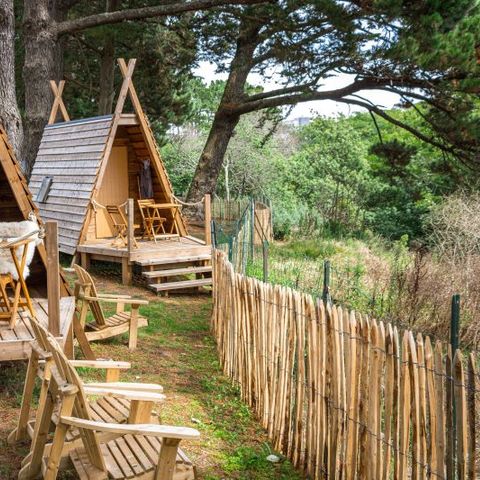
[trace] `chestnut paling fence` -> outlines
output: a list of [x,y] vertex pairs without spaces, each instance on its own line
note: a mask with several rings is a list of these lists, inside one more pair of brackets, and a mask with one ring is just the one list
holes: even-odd
[[240,388],[242,397],[254,410],[277,450],[282,452],[312,479],[476,479],[478,434],[477,421],[480,393],[476,354],[453,353],[448,347],[407,331],[399,332],[395,327],[334,306],[325,305],[321,300],[285,287],[269,284],[235,273],[224,252],[214,251],[214,303],[212,326],[224,371]]

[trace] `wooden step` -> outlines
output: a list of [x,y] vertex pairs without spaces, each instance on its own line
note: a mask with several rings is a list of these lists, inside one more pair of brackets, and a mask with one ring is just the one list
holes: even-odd
[[141,266],[147,266],[160,265],[182,263],[187,263],[191,262],[211,260],[211,253],[204,253],[202,254],[193,255],[185,256],[180,256],[160,258],[146,259],[138,259],[133,262]]
[[203,278],[205,279],[188,280],[173,282],[153,284],[148,285],[149,288],[157,292],[163,291],[184,289],[193,288],[203,286],[212,285],[212,278]]
[[173,269],[160,270],[143,272],[142,275],[148,279],[152,279],[162,277],[163,277],[192,274],[193,273],[206,273],[212,271],[212,266],[197,266],[193,267],[189,267]]

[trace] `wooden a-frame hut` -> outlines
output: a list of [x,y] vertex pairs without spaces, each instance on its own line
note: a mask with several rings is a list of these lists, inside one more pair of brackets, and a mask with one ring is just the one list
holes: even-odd
[[[0,124],[0,222],[20,222],[28,219],[30,213],[34,212],[40,225],[43,225],[38,210],[34,203],[25,178],[16,159],[6,133]],[[30,325],[30,313],[24,309],[19,312],[19,319],[14,328],[10,328],[7,322],[0,322],[0,361],[20,360],[28,357],[29,345],[33,339],[33,335]],[[47,276],[47,254],[44,244],[40,243],[37,247],[29,269],[30,273],[26,281],[35,310],[36,316],[44,325],[48,325]],[[59,338],[63,342],[70,332],[75,307],[74,298],[70,296],[69,287],[61,272],[60,274],[60,306],[59,317],[60,325]]]
[[[118,61],[123,78],[114,114],[71,121],[62,99],[64,83],[50,82],[55,97],[50,118],[44,132],[30,180],[30,188],[43,218],[58,221],[59,230],[59,250],[65,253],[78,255],[83,267],[88,269],[90,259],[121,263],[123,283],[130,283],[134,267],[138,268],[152,290],[157,291],[197,288],[211,284],[211,249],[209,245],[210,212],[209,195],[205,197],[205,242],[189,235],[178,200],[174,197],[171,185],[148,121],[144,113],[132,81],[135,59]],[[164,219],[163,227],[144,238],[148,227],[138,201],[149,198],[156,206],[158,216]],[[127,204],[134,214],[127,214],[128,228],[119,237],[117,225],[109,213],[112,208],[125,210]],[[149,197],[142,191],[141,170],[145,163],[150,165]],[[128,97],[133,108],[133,113],[124,113],[124,107]],[[60,111],[64,122],[54,123]],[[116,237],[122,239],[123,244],[114,243]],[[135,240],[135,229],[138,233]]]
[[[44,131],[29,185],[44,220],[57,220],[59,228],[59,250],[68,254],[74,254],[80,244],[114,236],[113,228],[103,206],[111,204],[118,205],[125,204],[128,198],[139,199],[139,174],[142,160],[150,160],[154,199],[160,203],[172,202],[172,188],[147,119],[143,111],[131,79],[136,61],[131,59],[128,64],[122,59],[118,61],[124,80],[118,98],[114,114],[71,121],[61,97],[64,86],[64,80],[58,86],[52,81],[55,98],[49,122]],[[183,236],[187,235],[185,223],[180,213],[176,224],[171,226],[172,218],[167,215],[165,229],[169,232]],[[122,112],[128,95],[134,110],[133,114]],[[65,121],[54,124],[59,109]],[[141,216],[135,201],[136,217]],[[42,189],[47,190],[47,194],[42,196]]]

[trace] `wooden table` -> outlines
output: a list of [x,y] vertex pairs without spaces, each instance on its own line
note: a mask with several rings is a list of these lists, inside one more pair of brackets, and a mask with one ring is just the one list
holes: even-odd
[[147,206],[148,208],[152,208],[157,210],[158,213],[161,210],[169,210],[171,214],[172,218],[172,223],[171,228],[169,233],[172,234],[175,228],[178,233],[178,226],[177,219],[179,211],[180,211],[181,205],[176,203],[155,203]]

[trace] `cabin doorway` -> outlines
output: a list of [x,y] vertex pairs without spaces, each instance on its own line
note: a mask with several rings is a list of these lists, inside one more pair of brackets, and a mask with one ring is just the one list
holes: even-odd
[[[114,146],[108,160],[101,187],[100,187],[97,199],[98,204],[105,206],[108,205],[122,205],[128,200],[129,188],[128,161],[128,150],[126,146]],[[95,215],[96,225],[96,238],[108,238],[114,236],[113,228],[104,208],[98,208]]]

